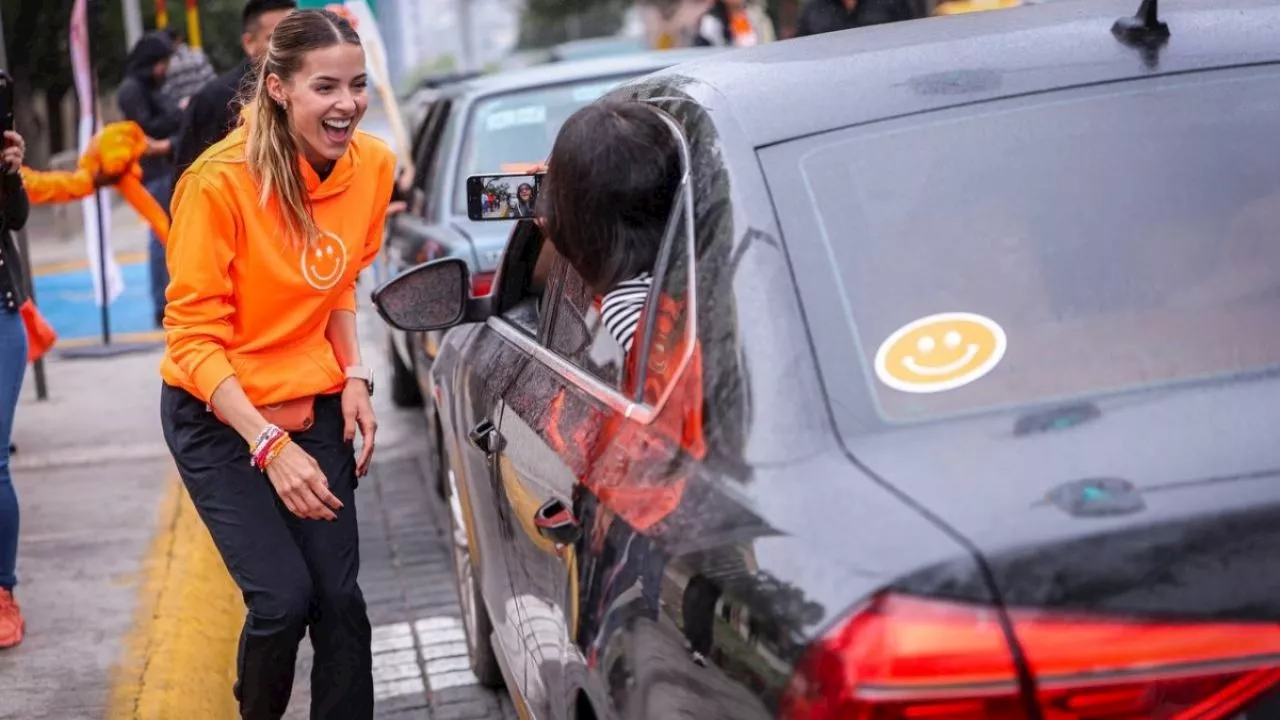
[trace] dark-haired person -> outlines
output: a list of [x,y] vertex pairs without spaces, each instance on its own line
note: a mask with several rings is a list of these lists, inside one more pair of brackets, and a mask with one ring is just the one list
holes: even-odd
[[[161,420],[165,438],[189,495],[249,606],[241,638],[237,694],[243,719],[280,718],[289,704],[299,641],[308,633],[315,652],[311,688],[311,719],[368,720],[373,716],[371,628],[359,582],[359,541],[354,492],[373,458],[376,423],[371,401],[373,373],[363,364],[356,323],[356,279],[378,254],[395,177],[395,154],[380,139],[356,130],[369,105],[366,60],[359,36],[344,18],[328,10],[300,10],[284,18],[272,33],[243,125],[198,157],[175,188],[168,259],[172,277],[165,320],[166,351],[162,366]],[[353,442],[358,429],[363,441],[357,458]]]
[[[165,142],[171,140],[180,129],[183,113],[173,98],[163,89],[174,49],[169,34],[164,31],[152,31],[143,36],[135,45],[128,56],[125,77],[117,90],[117,102],[124,119],[136,122],[147,136]],[[146,189],[162,208],[168,208],[173,182],[173,165],[167,147],[165,152],[143,158],[140,164]],[[165,263],[165,251],[158,236],[152,231],[148,250],[151,293],[156,326],[162,325],[166,289],[169,279]]]
[[514,203],[512,205],[514,217],[521,218],[527,218],[534,217],[534,210],[535,200],[534,191],[532,185],[528,183],[521,183],[518,188]]
[[[637,374],[636,337],[653,284],[653,270],[676,199],[682,171],[678,138],[659,110],[638,102],[601,101],[578,110],[565,121],[552,148],[536,205],[541,227],[552,248],[572,267],[599,300],[601,322],[626,354],[623,390],[630,397]],[[653,530],[680,505],[684,484],[683,477],[633,478],[594,471],[579,479],[589,493],[575,493],[575,512],[583,520],[584,542],[598,555],[602,547],[629,548],[621,557],[610,556],[607,587],[581,578],[583,589],[579,642],[591,666],[609,633],[636,610],[653,619],[658,611],[658,585],[668,556],[652,537]],[[678,381],[669,403],[642,439],[625,419],[609,418],[597,434],[602,445],[579,449],[584,456],[600,459],[599,468],[624,466],[601,458],[617,451],[637,462],[653,449],[652,432],[663,433],[695,457],[701,457],[701,385],[684,383],[683,378],[700,378],[700,363],[696,360]],[[650,344],[667,346],[673,354],[685,346],[678,312],[671,312],[674,300],[660,296],[657,306],[663,321],[655,324],[655,332],[670,332],[671,336]],[[651,401],[656,385],[674,380],[667,375],[678,365],[652,349],[645,384],[645,397]],[[618,599],[638,583],[641,588],[641,606],[618,607]]]
[[652,281],[652,272],[675,197],[681,170],[677,140],[657,110],[638,102],[598,102],[576,111],[561,127],[548,162],[536,209],[549,242],[597,295],[601,297],[602,320],[624,351],[629,352]]
[[253,67],[261,58],[272,32],[281,20],[297,7],[296,0],[249,0],[243,9],[241,43],[246,57],[239,65],[206,83],[191,98],[173,148],[175,171],[174,182],[207,149],[227,135],[238,122],[244,93],[253,82]]

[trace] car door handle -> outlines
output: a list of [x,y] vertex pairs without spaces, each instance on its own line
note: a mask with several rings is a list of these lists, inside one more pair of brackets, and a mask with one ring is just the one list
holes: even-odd
[[574,544],[581,536],[582,532],[580,524],[569,508],[559,499],[551,499],[545,503],[537,510],[534,520],[536,528],[541,536],[559,545],[569,546]]
[[501,451],[503,447],[503,437],[491,420],[486,419],[479,422],[469,433],[469,441],[476,448],[488,455],[492,455]]

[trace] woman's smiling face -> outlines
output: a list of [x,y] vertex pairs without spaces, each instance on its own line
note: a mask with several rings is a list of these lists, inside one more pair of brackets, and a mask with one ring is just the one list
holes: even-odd
[[274,85],[270,88],[272,97],[286,104],[292,132],[306,158],[314,165],[322,165],[338,159],[346,152],[357,126],[368,108],[368,81],[363,48],[357,44],[341,43],[311,51],[305,55],[297,72],[286,83],[273,75],[267,80]]

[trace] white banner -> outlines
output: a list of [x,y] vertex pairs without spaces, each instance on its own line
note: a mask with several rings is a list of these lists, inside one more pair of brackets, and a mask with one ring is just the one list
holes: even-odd
[[[100,307],[103,303],[102,270],[100,251],[104,248],[106,257],[107,303],[114,302],[124,291],[123,277],[111,251],[110,234],[110,204],[102,190],[81,202],[85,226],[84,234],[93,280],[95,301]],[[70,51],[80,111],[78,131],[79,150],[81,154],[86,152],[94,134],[94,115],[96,111],[96,100],[94,96],[89,53],[89,40],[86,7],[86,0],[75,0],[70,25]],[[98,204],[102,204],[103,212],[101,225],[104,235],[100,244]]]
[[366,55],[366,61],[372,80],[382,102],[396,142],[397,150],[402,162],[409,163],[411,150],[408,134],[404,126],[402,116],[391,83],[385,46],[375,15],[366,0],[345,0],[344,6],[356,20],[356,29],[360,36]]

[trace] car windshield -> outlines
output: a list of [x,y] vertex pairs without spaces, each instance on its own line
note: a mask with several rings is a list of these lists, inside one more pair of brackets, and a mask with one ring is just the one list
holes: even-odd
[[568,84],[526,90],[488,97],[476,103],[471,112],[464,139],[458,177],[455,183],[455,213],[466,214],[466,198],[465,179],[472,174],[521,173],[527,165],[545,162],[562,124],[574,112],[635,75],[624,75],[605,78],[595,77]]
[[1270,66],[1140,80],[993,102],[839,131],[791,143],[804,188],[790,208],[809,215],[833,268],[843,306],[826,317],[844,317],[861,357],[820,357],[824,372],[862,372],[881,422],[900,423],[1271,371],[1280,363],[1280,70]]

